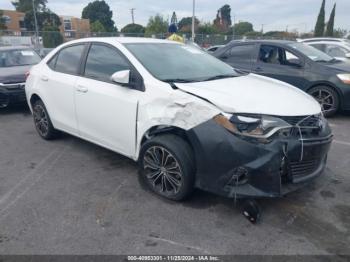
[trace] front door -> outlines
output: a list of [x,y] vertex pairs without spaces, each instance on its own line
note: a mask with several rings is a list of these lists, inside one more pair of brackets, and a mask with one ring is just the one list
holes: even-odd
[[125,86],[112,82],[110,79],[113,73],[123,70],[131,70],[130,64],[118,50],[114,47],[96,43],[91,45],[86,61],[85,69],[81,77],[79,77],[76,83],[76,112],[80,135],[86,139],[97,143],[127,156],[133,156],[135,151],[137,106],[139,98],[143,93]]

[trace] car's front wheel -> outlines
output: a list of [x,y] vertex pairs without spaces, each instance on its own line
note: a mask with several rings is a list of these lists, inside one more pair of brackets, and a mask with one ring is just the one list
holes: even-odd
[[38,100],[33,103],[33,117],[35,126],[38,133],[42,138],[46,140],[50,140],[56,138],[58,134],[58,132],[53,126],[50,118],[46,108],[44,104],[41,100]]
[[312,96],[318,101],[321,106],[323,112],[326,117],[330,117],[336,114],[336,113],[339,109],[340,102],[338,93],[332,88],[327,86],[317,86],[312,88],[307,92]]
[[144,180],[150,189],[157,194],[168,199],[179,201],[185,199],[193,190],[195,170],[194,165],[194,160],[192,150],[188,143],[178,136],[168,134],[152,138],[144,144],[141,150],[139,159],[141,175]]

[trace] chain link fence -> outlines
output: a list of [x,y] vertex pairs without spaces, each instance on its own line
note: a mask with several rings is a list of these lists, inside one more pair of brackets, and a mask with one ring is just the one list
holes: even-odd
[[[100,32],[96,33],[92,32],[82,32],[72,31],[60,32],[54,31],[38,32],[38,37],[36,37],[36,33],[32,31],[27,31],[19,32],[2,30],[0,33],[0,46],[13,45],[22,45],[31,46],[39,49],[42,48],[53,48],[64,42],[67,42],[76,39],[91,37],[148,37],[160,39],[165,39],[170,35],[167,33],[155,34],[149,35],[133,33],[109,32]],[[254,37],[238,36],[219,34],[196,34],[194,41],[200,46],[206,48],[215,45],[224,45],[233,40],[252,39],[266,39],[295,40],[295,38],[291,38],[281,37],[277,38],[273,37]],[[191,34],[183,34],[179,33],[186,41],[190,41],[191,38]]]

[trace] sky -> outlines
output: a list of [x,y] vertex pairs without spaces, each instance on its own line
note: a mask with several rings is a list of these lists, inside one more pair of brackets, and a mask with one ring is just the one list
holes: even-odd
[[[213,21],[219,8],[225,4],[230,4],[232,11],[231,10],[232,21],[234,16],[236,22],[241,21],[248,21],[253,23],[255,30],[260,31],[263,25],[264,31],[281,30],[287,30],[291,31],[295,29],[301,32],[309,32],[314,28],[321,4],[321,0],[196,0],[196,17],[201,21],[206,22]],[[105,0],[110,6],[113,13],[113,18],[119,30],[131,21],[131,14],[130,9],[135,7],[135,23],[146,25],[149,17],[158,14],[170,19],[172,12],[175,11],[179,20],[183,17],[192,16],[192,0]],[[81,17],[82,9],[92,0],[48,0],[48,7],[53,11],[59,15],[63,15]],[[333,4],[337,2],[337,8],[335,24],[335,28],[339,27],[345,29],[350,30],[350,0],[326,0],[326,19],[328,20]],[[0,9],[14,9],[10,0],[0,0]]]

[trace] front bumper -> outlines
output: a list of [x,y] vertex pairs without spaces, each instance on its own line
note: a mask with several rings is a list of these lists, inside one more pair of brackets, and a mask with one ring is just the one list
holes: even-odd
[[322,173],[326,163],[327,155],[331,145],[332,137],[330,128],[326,125],[319,130],[316,136],[304,138],[302,145],[299,136],[277,137],[270,142],[266,144],[250,141],[239,137],[231,133],[211,120],[190,130],[188,134],[192,144],[196,159],[196,187],[217,194],[228,197],[280,197],[303,186]]
[[19,83],[17,84],[6,84],[8,85],[2,84],[0,86],[0,106],[4,107],[9,105],[12,104],[22,104],[26,102],[26,98],[24,86],[25,86],[25,83]]

